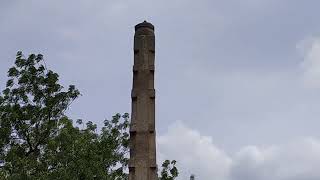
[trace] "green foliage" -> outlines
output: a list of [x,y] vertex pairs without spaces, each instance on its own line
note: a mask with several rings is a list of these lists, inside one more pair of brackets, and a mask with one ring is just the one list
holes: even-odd
[[178,170],[176,166],[176,162],[175,160],[171,161],[169,160],[165,160],[162,165],[161,177],[159,177],[159,180],[174,180],[177,176],[178,178],[178,174],[179,174]]
[[[105,120],[101,131],[97,132],[97,125],[89,121],[84,126],[82,120],[78,119],[74,125],[71,119],[66,116],[65,112],[73,101],[81,94],[72,84],[66,89],[58,83],[59,78],[58,74],[46,69],[43,58],[41,54],[36,55],[32,54],[25,58],[21,52],[17,52],[15,64],[8,72],[8,80],[1,96],[0,94],[0,161],[0,179],[24,180],[35,179],[45,180],[49,179],[78,180],[102,179],[111,180],[125,180],[129,176],[124,172],[128,165],[129,137],[129,116],[126,112],[124,115],[117,114],[113,116],[111,120]],[[175,166],[175,161],[169,162],[165,161],[162,172],[161,180],[171,180],[178,176],[178,172]]]

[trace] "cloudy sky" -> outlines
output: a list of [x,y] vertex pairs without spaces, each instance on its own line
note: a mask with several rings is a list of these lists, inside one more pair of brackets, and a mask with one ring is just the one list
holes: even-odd
[[100,124],[115,113],[130,112],[130,95],[132,79],[134,25],[147,19],[155,25],[156,35],[156,68],[158,159],[176,159],[181,173],[179,180],[187,180],[191,173],[196,174],[196,179],[207,180],[320,180],[318,168],[320,164],[320,32],[320,1],[314,0],[303,1],[299,0],[167,0],[156,1],[150,0],[68,0],[0,0],[0,89],[4,88],[8,68],[13,65],[16,51],[21,50],[26,54],[33,53],[42,53],[45,57],[47,66],[60,74],[61,84],[75,84],[83,94],[70,108],[69,115],[73,118],[82,118]]

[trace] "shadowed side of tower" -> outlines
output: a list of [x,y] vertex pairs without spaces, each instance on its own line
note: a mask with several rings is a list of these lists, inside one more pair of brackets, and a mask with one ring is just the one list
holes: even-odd
[[130,125],[130,150],[129,173],[129,180],[157,180],[156,150],[155,135],[155,91],[154,86],[155,54],[155,46],[154,25],[145,21],[135,26],[134,45],[134,55],[133,78],[133,85],[131,94],[132,100],[131,127]]

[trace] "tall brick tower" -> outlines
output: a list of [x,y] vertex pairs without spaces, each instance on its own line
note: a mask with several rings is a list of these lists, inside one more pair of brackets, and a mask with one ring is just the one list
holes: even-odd
[[133,78],[133,86],[131,94],[132,100],[131,127],[130,125],[130,150],[129,173],[129,180],[157,180],[156,150],[155,136],[155,96],[154,81],[155,59],[155,44],[154,25],[145,21],[135,26],[134,45],[134,55]]

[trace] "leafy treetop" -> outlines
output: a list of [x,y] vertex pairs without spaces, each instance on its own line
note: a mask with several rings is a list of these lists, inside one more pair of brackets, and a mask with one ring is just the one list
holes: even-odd
[[[22,52],[18,52],[16,56],[15,65],[8,72],[8,80],[0,98],[0,179],[24,180],[33,179],[40,179],[86,180],[95,179],[118,180],[127,179],[126,169],[128,164],[129,138],[129,115],[126,113],[122,115],[118,114],[114,115],[111,120],[105,120],[101,132],[97,132],[97,126],[89,120],[82,129],[78,127],[84,123],[80,118],[76,122],[77,126],[74,126],[72,120],[67,117],[65,113],[71,103],[81,94],[72,84],[66,89],[58,83],[59,75],[50,70],[46,69],[42,54],[32,54],[25,58]],[[178,175],[178,171],[175,166],[176,162],[167,160],[163,164],[160,180],[174,180]]]

